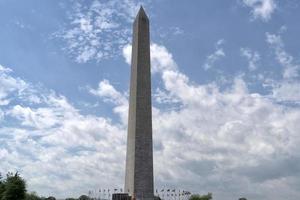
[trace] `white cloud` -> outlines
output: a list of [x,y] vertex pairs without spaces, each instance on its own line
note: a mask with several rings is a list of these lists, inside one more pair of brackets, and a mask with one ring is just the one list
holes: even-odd
[[9,72],[10,73],[13,71],[10,69],[0,65],[0,106],[6,105],[9,104],[10,100],[11,100],[9,94],[11,94],[14,92],[16,92],[18,96],[19,95],[24,91],[24,89],[29,87],[30,86],[23,81],[24,80],[18,79],[20,78],[15,79],[9,76]]
[[291,81],[293,82],[288,81],[285,81],[281,82],[277,83],[279,84],[275,84],[273,89],[272,92],[273,97],[279,101],[287,102],[296,103],[300,104],[300,84],[299,82]]
[[101,98],[105,101],[107,101],[112,103],[117,106],[114,108],[114,112],[120,115],[123,124],[126,124],[127,122],[128,108],[128,100],[125,95],[126,94],[122,94],[115,89],[110,83],[108,80],[104,79],[105,80],[100,81],[97,89],[89,89],[89,92],[92,94]]
[[132,48],[131,44],[128,44],[124,46],[122,51],[123,55],[124,59],[125,57],[125,62],[130,65],[131,63],[131,54]]
[[104,99],[112,102],[118,105],[124,103],[124,101],[126,101],[122,94],[117,91],[109,82],[109,81],[105,79],[100,82],[97,90],[92,89],[88,90],[91,91],[89,92],[97,96],[104,98]]
[[253,71],[257,69],[257,63],[260,59],[260,57],[259,53],[248,48],[241,48],[240,51],[242,56],[246,58],[247,58],[248,62],[248,69],[251,71]]
[[272,15],[277,7],[275,0],[242,0],[242,1],[246,6],[251,8],[252,9],[251,12],[254,19],[260,18],[261,19],[264,21],[268,21],[270,20]]
[[[174,61],[172,56],[167,50],[164,46],[158,45],[154,43],[153,42],[150,46],[151,64],[151,72],[155,73],[158,72],[168,69],[176,69],[177,67],[176,63]],[[130,44],[128,44],[123,47],[123,57],[124,57],[127,64],[131,64],[131,50],[132,48]]]
[[40,108],[32,110],[30,107],[23,107],[19,105],[15,105],[9,112],[8,110],[8,114],[20,120],[22,125],[33,127],[41,129],[49,128],[54,125],[58,123],[57,119],[60,117],[56,117],[52,109],[46,108]]
[[154,43],[150,45],[151,61],[152,68],[151,69],[153,73],[158,72],[166,70],[175,70],[177,69],[177,65],[174,61],[172,55],[173,54],[170,54],[164,46],[162,46],[158,45]]
[[154,32],[153,33],[154,35],[158,35],[160,38],[165,39],[170,39],[172,37],[180,36],[184,34],[186,32],[180,27],[176,26],[173,26],[169,27],[163,27],[155,28]]
[[12,72],[12,70],[1,65],[0,66],[0,72],[3,72],[1,73],[6,72]]
[[0,123],[4,117],[4,113],[0,108]]
[[216,42],[215,47],[216,48],[214,52],[215,53],[210,54],[207,58],[203,66],[204,69],[207,70],[211,68],[212,68],[216,61],[217,61],[223,57],[225,57],[225,53],[222,47],[223,43],[224,45],[224,41],[225,40],[221,39]]

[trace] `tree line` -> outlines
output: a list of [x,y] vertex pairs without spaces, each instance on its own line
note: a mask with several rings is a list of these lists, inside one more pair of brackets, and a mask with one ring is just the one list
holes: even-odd
[[[52,196],[46,197],[42,197],[38,196],[35,192],[28,193],[26,187],[26,183],[24,179],[20,176],[18,172],[14,173],[9,172],[4,179],[0,173],[0,200],[56,200],[56,198]],[[190,196],[189,200],[212,200],[212,193],[205,194],[207,195],[194,194]],[[80,197],[76,198],[67,198],[64,200],[94,200],[86,195],[81,195]],[[241,198],[238,200],[248,200],[245,198]]]
[[[47,197],[43,197],[39,196],[34,192],[32,192],[28,193],[26,187],[26,181],[20,176],[18,172],[14,173],[10,172],[6,174],[6,177],[3,177],[0,173],[0,200],[56,200],[56,198],[52,196]],[[64,200],[91,200],[88,196],[84,195],[82,195],[78,198],[67,198]]]

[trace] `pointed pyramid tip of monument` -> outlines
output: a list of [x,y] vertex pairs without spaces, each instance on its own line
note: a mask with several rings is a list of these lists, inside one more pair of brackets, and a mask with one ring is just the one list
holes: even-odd
[[141,5],[137,15],[137,18],[144,17],[148,19],[148,17],[142,5]]
[[141,4],[140,6],[140,10],[144,10],[143,6]]
[[145,13],[145,11],[142,5],[140,5],[139,14],[141,12]]

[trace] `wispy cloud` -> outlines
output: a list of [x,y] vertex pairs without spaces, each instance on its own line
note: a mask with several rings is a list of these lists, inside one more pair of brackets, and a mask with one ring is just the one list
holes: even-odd
[[222,39],[221,39],[217,41],[215,45],[215,50],[212,54],[208,55],[205,62],[203,66],[204,69],[207,70],[211,68],[212,68],[216,61],[217,61],[223,57],[225,57],[225,53],[222,46],[223,46],[223,45],[225,41]]
[[286,28],[281,28],[280,33],[276,34],[266,33],[266,40],[275,54],[276,59],[282,68],[282,80],[270,81],[273,88],[273,97],[280,101],[294,103],[300,104],[300,87],[299,76],[300,64],[295,61],[294,57],[285,50],[285,45],[282,39],[281,32]]
[[282,65],[283,69],[283,77],[288,79],[290,78],[294,78],[299,76],[299,71],[300,67],[299,64],[296,64],[295,65],[293,56],[292,56],[286,52],[284,48],[284,44],[282,40],[281,35],[266,33],[266,39],[267,41],[275,51],[277,61]]
[[248,61],[248,69],[251,71],[253,71],[257,69],[257,63],[260,59],[260,57],[259,53],[248,48],[241,48],[240,51],[242,56],[246,58]]
[[75,62],[83,63],[94,60],[99,61],[103,59],[108,58],[121,54],[122,47],[130,41],[131,23],[141,3],[134,0],[124,0],[120,1],[116,0],[112,0],[104,3],[99,0],[94,0],[89,3],[84,1],[76,1],[71,9],[72,11],[69,17],[70,23],[62,30],[54,34],[57,37],[61,39],[67,45],[64,49],[71,57],[75,58]]

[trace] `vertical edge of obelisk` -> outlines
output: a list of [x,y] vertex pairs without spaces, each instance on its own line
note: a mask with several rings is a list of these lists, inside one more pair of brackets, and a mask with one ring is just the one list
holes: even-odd
[[132,51],[131,65],[130,80],[130,91],[129,104],[128,119],[127,142],[126,162],[125,181],[125,192],[127,192],[131,195],[134,191],[134,174],[135,152],[135,137],[136,115],[136,98],[137,76],[137,59],[138,53],[137,55],[138,47],[138,24],[137,19],[136,19],[133,25]]

